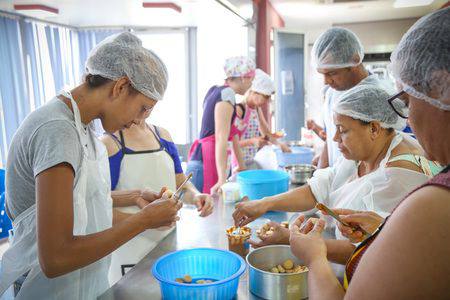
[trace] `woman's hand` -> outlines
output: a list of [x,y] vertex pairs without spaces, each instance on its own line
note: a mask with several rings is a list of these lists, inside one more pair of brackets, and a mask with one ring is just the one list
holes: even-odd
[[216,195],[220,194],[221,190],[221,186],[225,183],[225,181],[221,182],[223,181],[219,181],[211,188],[210,193],[212,195]]
[[325,226],[325,222],[321,219],[311,218],[305,222],[305,216],[301,214],[291,226],[290,231],[290,240],[291,250],[294,255],[303,261],[309,267],[313,261],[320,259],[327,259],[327,248],[324,240],[321,235],[322,232]]
[[286,144],[281,142],[278,142],[278,146],[279,146],[283,153],[291,153],[292,151],[290,147]]
[[156,200],[142,208],[142,210],[137,213],[141,216],[140,220],[145,229],[153,228],[157,228],[165,226],[173,226],[179,219],[177,214],[183,205],[182,202],[177,199],[168,193],[170,192],[166,190],[160,199]]
[[197,209],[200,213],[200,217],[205,217],[209,215],[213,212],[213,208],[214,206],[212,197],[208,194],[199,193],[194,196],[193,200],[195,205],[196,205]]
[[262,137],[255,137],[251,139],[254,146],[259,149],[263,147],[264,146],[269,145],[269,140]]
[[273,228],[273,232],[271,234],[267,234],[267,232],[262,232],[259,236],[259,237],[261,241],[257,241],[249,240],[249,242],[254,248],[258,248],[263,246],[280,244],[284,244],[288,245],[289,244],[289,240],[290,234],[289,229],[286,228],[275,222],[270,222],[266,224]]
[[[384,218],[380,216],[374,212],[370,211],[357,211],[349,209],[341,209],[333,209],[334,212],[340,216],[342,220],[348,223],[355,228],[361,228],[368,232],[368,233],[373,234],[384,221]],[[338,223],[338,227],[341,233],[346,237],[353,243],[357,243],[363,241],[366,237],[362,231],[348,227]]]
[[264,201],[242,201],[235,206],[235,210],[232,215],[236,226],[243,226],[253,221],[262,215],[267,212]]
[[135,199],[136,205],[141,209],[143,208],[154,201],[161,198],[163,194],[167,189],[166,187],[163,187],[159,193],[156,192],[149,189],[146,189],[142,190],[140,196]]

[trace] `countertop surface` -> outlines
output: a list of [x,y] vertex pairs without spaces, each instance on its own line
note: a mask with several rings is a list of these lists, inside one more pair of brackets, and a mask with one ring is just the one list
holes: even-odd
[[[167,253],[182,249],[187,249],[201,247],[228,249],[228,241],[225,232],[226,228],[233,226],[232,214],[234,210],[235,203],[224,203],[219,199],[214,199],[215,205],[213,214],[205,218],[199,217],[195,207],[186,204],[180,211],[180,221],[178,222],[176,230],[173,231],[164,239],[135,266],[130,270],[114,285],[98,298],[103,300],[108,299],[160,299],[161,295],[158,281],[151,275],[151,267],[158,258]],[[269,219],[276,222],[287,221],[296,216],[296,213],[273,212],[269,212],[249,225],[253,230],[252,237],[255,238],[255,229],[260,227],[265,222],[264,218]],[[261,299],[248,291],[248,270],[240,278],[239,286],[237,295],[235,299]]]

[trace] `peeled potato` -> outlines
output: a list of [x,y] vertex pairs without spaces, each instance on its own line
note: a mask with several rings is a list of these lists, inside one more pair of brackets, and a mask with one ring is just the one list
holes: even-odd
[[185,283],[190,283],[192,282],[192,278],[191,276],[187,274],[188,275],[184,275],[183,278],[183,279]]
[[176,278],[175,281],[179,283],[184,283],[184,280],[181,278]]
[[283,267],[287,270],[291,270],[294,266],[294,264],[292,260],[288,259],[287,260],[283,262]]
[[285,273],[285,269],[280,265],[277,265],[277,270],[278,268],[279,273]]
[[174,192],[167,188],[163,194],[163,196],[167,198],[171,198],[174,194]]
[[270,269],[270,272],[275,273],[279,273],[279,271],[277,267],[274,267]]

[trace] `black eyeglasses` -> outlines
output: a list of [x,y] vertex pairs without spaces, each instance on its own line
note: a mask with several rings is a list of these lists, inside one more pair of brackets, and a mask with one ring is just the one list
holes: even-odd
[[399,98],[402,95],[406,93],[403,90],[397,94],[394,95],[388,99],[387,100],[389,104],[396,113],[402,118],[407,119],[408,117],[408,111],[409,113],[408,105],[403,100]]

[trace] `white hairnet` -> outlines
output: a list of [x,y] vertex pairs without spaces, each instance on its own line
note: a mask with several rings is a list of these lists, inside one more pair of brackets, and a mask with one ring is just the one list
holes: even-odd
[[162,99],[167,86],[168,76],[167,70],[163,62],[156,54],[142,46],[141,40],[134,35],[128,32],[124,32],[109,37],[97,45],[90,53],[86,63],[86,67],[88,74],[97,75],[113,80],[117,80],[121,77],[127,77],[130,81],[131,85],[138,91],[150,98],[158,101]]
[[275,86],[271,78],[268,74],[263,71],[259,69],[256,69],[255,74],[255,76],[252,82],[252,85],[250,89],[252,91],[268,96],[272,95],[275,91]]
[[432,105],[444,110],[450,110],[450,6],[430,14],[423,17],[414,24],[402,38],[398,46],[391,56],[391,63],[390,68],[397,81],[401,84],[404,91],[417,98],[422,99]]
[[338,27],[334,27],[321,34],[316,41],[312,49],[312,62],[316,69],[319,68],[328,68],[335,69],[360,65],[364,57],[364,49],[358,37],[352,31]]
[[252,76],[254,75],[255,69],[256,68],[255,64],[253,60],[247,57],[243,56],[237,56],[233,57],[230,57],[225,60],[224,67],[224,71],[226,75],[227,78],[233,77]]
[[378,121],[383,128],[393,128],[401,131],[406,125],[406,120],[400,118],[397,114],[386,101],[390,95],[386,90],[379,85],[371,84],[359,84],[341,94],[333,108],[333,112],[366,122]]

